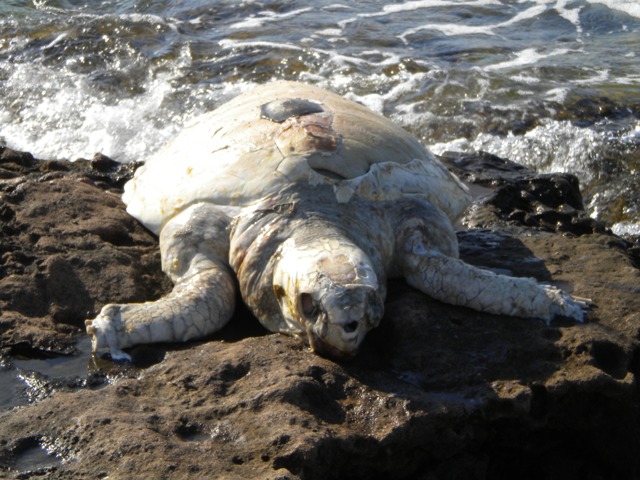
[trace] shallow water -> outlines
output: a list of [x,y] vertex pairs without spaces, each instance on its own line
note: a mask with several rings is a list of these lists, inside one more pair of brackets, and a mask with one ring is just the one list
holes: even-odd
[[62,356],[40,359],[18,357],[7,363],[0,366],[0,412],[38,400],[50,394],[56,382],[66,379],[76,379],[80,381],[86,378],[90,371],[97,368],[91,354],[91,344],[89,336],[82,336],[78,341],[75,347],[76,351],[74,355]]
[[281,1],[119,0],[92,2],[85,0],[5,0],[0,7],[0,136],[10,147],[31,151],[38,157],[74,159],[101,152],[123,162],[147,158],[190,119],[256,84],[279,78],[297,79],[325,86],[363,103],[403,125],[437,153],[452,150],[485,150],[519,162],[540,171],[570,171],[580,178],[591,215],[615,225],[617,232],[640,235],[640,84],[640,5],[634,0],[422,0],[398,2]]
[[60,356],[45,359],[19,358],[13,360],[14,367],[22,372],[36,372],[41,375],[51,378],[61,378],[67,376],[81,376],[86,375],[90,364],[88,363],[91,356],[91,341],[89,336],[82,335],[78,340],[75,346],[76,351],[74,355]]

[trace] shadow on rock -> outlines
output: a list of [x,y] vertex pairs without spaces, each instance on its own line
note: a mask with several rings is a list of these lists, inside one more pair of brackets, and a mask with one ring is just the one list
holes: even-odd
[[[637,478],[640,437],[636,379],[639,370],[640,306],[640,274],[626,242],[598,228],[577,234],[556,227],[569,224],[549,214],[533,223],[525,220],[537,210],[567,211],[564,204],[579,212],[572,183],[536,176],[499,159],[481,157],[480,167],[467,158],[457,166],[491,189],[467,213],[468,230],[459,233],[461,256],[469,263],[518,276],[530,276],[559,285],[595,302],[584,326],[560,319],[551,323],[490,315],[439,303],[399,282],[390,282],[384,322],[368,336],[360,355],[344,365],[319,357],[295,339],[265,332],[244,308],[239,308],[230,326],[206,341],[174,346],[141,347],[133,352],[147,368],[122,374],[105,373],[100,382],[64,386],[48,379],[46,394],[20,408],[0,413],[0,473],[10,478],[104,478],[351,479],[563,479]],[[156,239],[126,215],[118,196],[123,180],[123,169],[105,158],[72,164],[34,161],[29,155],[3,150],[0,170],[0,215],[3,220],[0,238],[0,343],[3,365],[10,370],[21,344],[43,357],[69,352],[81,330],[81,318],[92,317],[106,301],[142,301],[157,298],[171,287],[160,271]],[[539,194],[542,188],[556,192],[557,203]]]

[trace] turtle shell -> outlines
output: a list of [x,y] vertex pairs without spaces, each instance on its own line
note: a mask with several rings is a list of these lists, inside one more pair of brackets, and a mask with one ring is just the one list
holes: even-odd
[[408,194],[426,195],[453,217],[466,206],[468,199],[465,187],[405,130],[359,104],[317,87],[295,82],[280,81],[261,86],[242,94],[215,110],[197,118],[137,171],[134,177],[125,187],[124,199],[128,212],[157,234],[167,221],[189,205],[205,201],[218,205],[231,215],[288,185],[299,183],[302,189],[309,184],[324,183],[334,185],[338,202],[347,202],[354,194],[381,201]]

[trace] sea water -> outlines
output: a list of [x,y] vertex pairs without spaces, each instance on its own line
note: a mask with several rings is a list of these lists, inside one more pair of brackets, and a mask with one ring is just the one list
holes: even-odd
[[189,120],[253,86],[276,79],[295,79],[326,87],[362,103],[401,124],[437,154],[447,151],[486,151],[518,162],[540,172],[572,172],[580,178],[589,214],[610,224],[618,234],[640,237],[640,3],[636,0],[502,0],[314,1],[232,0],[1,0],[0,5],[0,142],[10,147],[31,152],[37,157],[64,159],[90,158],[97,151],[123,162],[146,159]]

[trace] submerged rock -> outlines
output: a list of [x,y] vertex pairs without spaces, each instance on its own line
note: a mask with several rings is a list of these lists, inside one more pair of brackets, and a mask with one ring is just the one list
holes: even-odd
[[[537,176],[500,159],[481,156],[450,159],[466,178],[491,188],[466,214],[468,229],[459,233],[462,257],[472,264],[555,283],[595,302],[585,326],[559,320],[548,326],[541,322],[490,315],[439,303],[399,282],[391,283],[383,325],[370,333],[358,358],[342,365],[314,355],[297,340],[264,331],[242,308],[227,328],[207,341],[182,345],[140,347],[133,352],[134,362],[147,367],[113,375],[107,361],[92,367],[85,380],[74,383],[43,378],[41,392],[30,404],[0,413],[0,474],[13,478],[194,478],[319,479],[370,478],[411,479],[637,478],[640,437],[636,380],[640,329],[640,263],[628,244],[583,216],[577,183],[571,176]],[[159,297],[171,287],[160,271],[157,240],[126,214],[118,195],[129,169],[102,158],[90,162],[40,162],[4,148],[0,162],[0,343],[4,364],[11,366],[17,357],[70,354],[86,319],[96,314],[104,303],[142,301]],[[34,451],[47,451],[46,457],[30,462]]]

